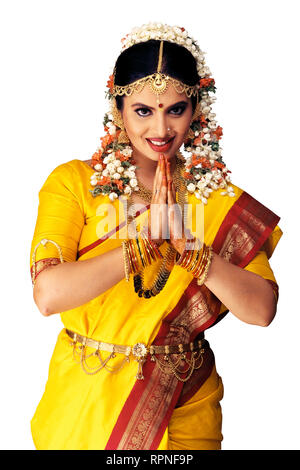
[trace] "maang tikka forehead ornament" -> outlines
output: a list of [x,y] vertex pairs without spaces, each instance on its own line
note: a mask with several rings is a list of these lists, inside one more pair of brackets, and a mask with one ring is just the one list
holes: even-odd
[[[222,158],[219,142],[223,134],[222,129],[217,123],[211,106],[216,99],[208,94],[216,91],[215,81],[211,76],[210,69],[205,65],[204,54],[195,40],[190,37],[184,28],[158,23],[149,23],[139,28],[135,28],[122,39],[123,46],[121,52],[133,45],[153,39],[160,42],[157,69],[155,73],[133,82],[125,86],[121,86],[115,83],[115,72],[108,78],[106,94],[110,102],[110,111],[105,114],[103,123],[106,134],[101,140],[101,145],[92,156],[92,166],[96,171],[91,177],[91,184],[94,188],[90,191],[93,196],[106,195],[112,201],[123,195],[130,196],[133,191],[139,191],[138,183],[135,172],[136,167],[132,155],[133,150],[126,132],[121,114],[116,105],[116,96],[129,96],[134,92],[141,92],[147,83],[157,97],[158,106],[160,110],[159,97],[171,83],[178,93],[185,93],[188,98],[197,96],[197,103],[187,135],[184,141],[184,148],[188,155],[180,155],[184,161],[185,169],[183,176],[187,191],[205,204],[207,204],[210,193],[221,188],[220,195],[235,196],[233,187],[229,185],[231,180],[229,171]],[[195,86],[190,86],[161,72],[164,41],[172,42],[186,48],[196,59],[199,81]]]
[[130,96],[134,92],[141,92],[147,83],[150,88],[157,96],[157,103],[161,109],[163,106],[159,102],[159,95],[165,92],[169,84],[171,83],[179,94],[185,93],[188,98],[192,96],[198,96],[198,92],[200,87],[198,83],[193,86],[186,85],[186,84],[161,72],[163,56],[163,48],[164,42],[162,39],[160,42],[158,62],[156,73],[147,76],[133,82],[125,86],[120,86],[115,84],[115,69],[113,76],[113,82],[112,95],[113,97],[120,96]]

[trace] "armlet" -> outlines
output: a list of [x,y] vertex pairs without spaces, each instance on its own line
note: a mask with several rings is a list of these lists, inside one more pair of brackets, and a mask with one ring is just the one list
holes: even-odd
[[[33,252],[32,259],[32,263],[31,274],[32,284],[34,285],[37,277],[43,270],[51,265],[55,265],[61,263],[65,262],[64,261],[61,248],[56,242],[49,239],[42,239],[35,247]],[[57,249],[59,254],[59,258],[53,258],[55,257],[49,258],[45,258],[40,260],[36,262],[36,252],[39,245],[41,244],[45,246],[47,242],[52,243],[55,245]]]

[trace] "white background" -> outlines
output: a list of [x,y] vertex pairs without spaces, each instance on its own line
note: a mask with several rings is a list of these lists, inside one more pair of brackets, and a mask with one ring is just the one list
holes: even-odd
[[30,420],[43,393],[50,359],[57,335],[62,326],[58,314],[45,319],[34,304],[29,269],[30,246],[37,214],[38,192],[49,173],[59,164],[74,159],[89,159],[100,143],[99,138],[103,134],[102,121],[107,105],[104,95],[106,83],[120,49],[120,40],[134,26],[153,21],[182,26],[198,41],[216,82],[217,100],[213,106],[224,133],[221,143],[225,162],[232,171],[233,182],[282,217],[279,224],[284,234],[270,262],[280,286],[280,297],[277,316],[268,328],[246,325],[230,314],[206,335],[216,355],[217,367],[226,387],[223,402],[223,449],[299,449],[299,395],[299,354],[298,255],[299,237],[297,231],[299,196],[298,160],[299,88],[299,51],[297,1],[254,0],[248,1],[138,1],[110,2],[86,0],[22,0],[1,1],[0,14],[1,73],[1,123],[1,265],[2,270],[1,295],[1,408],[0,449],[33,449],[30,431]]

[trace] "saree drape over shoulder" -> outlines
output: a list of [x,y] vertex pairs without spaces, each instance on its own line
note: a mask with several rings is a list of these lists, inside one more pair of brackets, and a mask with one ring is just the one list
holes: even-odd
[[[130,359],[118,372],[112,373],[104,369],[93,375],[87,375],[73,356],[73,350],[66,329],[98,341],[131,346],[139,342],[158,345],[188,343],[225,316],[228,310],[205,285],[199,287],[192,274],[175,265],[161,294],[149,299],[140,298],[134,291],[133,282],[127,282],[125,278],[102,294],[81,306],[61,313],[63,328],[58,337],[51,361],[45,391],[31,422],[33,440],[37,449],[193,449],[220,449],[222,437],[221,428],[222,417],[220,403],[223,393],[222,381],[217,372],[213,353],[209,347],[205,350],[203,366],[194,372],[189,380],[184,383],[165,373],[148,359],[143,367],[144,380],[137,380],[137,361]],[[94,171],[87,163],[76,159],[57,166],[47,178],[39,193],[39,209],[30,254],[31,274],[37,276],[47,266],[62,262],[79,262],[102,254],[120,246],[125,235],[124,211],[119,200],[111,202],[107,196],[93,197],[90,192],[90,177]],[[269,260],[282,234],[278,225],[279,217],[243,190],[232,184],[236,197],[221,196],[219,190],[212,192],[204,209],[204,243],[213,246],[214,251],[232,263],[260,275],[271,283],[275,295],[278,299],[278,287]],[[151,283],[157,266],[155,262],[146,272],[145,281]],[[117,354],[109,363],[113,368],[122,363],[125,355]],[[193,207],[202,203],[190,194],[188,203]],[[141,222],[148,211],[135,214],[137,223]],[[166,241],[161,248],[163,255],[167,247]],[[113,210],[116,218],[106,216]],[[110,227],[108,220],[117,220]],[[110,354],[103,352],[103,360]],[[90,357],[91,368],[95,358]],[[31,261],[35,254],[35,264]]]

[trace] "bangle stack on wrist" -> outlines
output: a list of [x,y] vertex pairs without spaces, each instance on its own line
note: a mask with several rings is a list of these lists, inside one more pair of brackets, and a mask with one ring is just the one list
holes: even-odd
[[158,259],[162,259],[163,257],[158,247],[151,239],[147,237],[146,233],[143,231],[135,238],[125,239],[122,243],[124,261],[125,273],[126,280],[129,282],[130,274],[134,274],[139,273],[143,269],[151,264]]
[[205,243],[201,243],[198,239],[195,238],[187,243],[195,243],[195,249],[189,249],[185,248],[181,256],[177,259],[176,264],[182,267],[193,274],[193,276],[197,278],[197,284],[202,285],[206,281],[208,274],[209,268],[211,264],[213,256],[213,251],[211,246],[207,246]]

